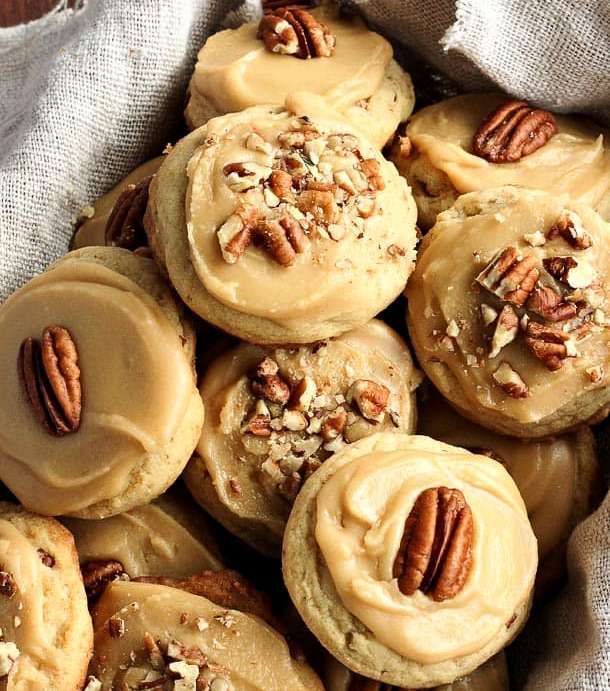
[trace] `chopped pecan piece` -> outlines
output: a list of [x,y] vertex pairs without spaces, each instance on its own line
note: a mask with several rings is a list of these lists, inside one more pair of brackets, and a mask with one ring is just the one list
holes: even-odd
[[147,653],[149,661],[153,669],[159,671],[163,671],[165,668],[165,658],[156,640],[150,633],[146,632],[143,637],[143,644],[144,648]]
[[41,547],[36,551],[43,564],[49,568],[54,568],[56,561],[54,557],[43,549]]
[[348,403],[355,403],[362,414],[366,418],[378,422],[383,419],[388,402],[390,393],[389,389],[383,385],[369,380],[360,379],[352,383],[346,396]]
[[471,511],[461,490],[444,487],[435,487],[423,491],[418,497],[406,521],[402,539],[393,567],[393,574],[398,580],[398,588],[406,595],[411,595],[419,590],[436,601],[443,601],[454,597],[460,592],[469,574],[472,562],[473,520]]
[[12,574],[6,571],[0,571],[0,594],[10,599],[14,597],[17,592],[17,587],[16,583]]
[[519,374],[512,368],[510,364],[506,362],[502,362],[496,371],[492,375],[493,380],[509,395],[514,398],[524,398],[529,396],[529,388]]
[[253,415],[248,419],[245,425],[241,428],[242,433],[249,433],[261,437],[268,437],[271,433],[271,429],[270,425],[271,419],[270,413],[268,408],[264,401],[259,399],[256,403]]
[[305,213],[311,213],[316,222],[326,224],[332,223],[336,220],[337,214],[337,207],[333,193],[331,191],[311,190],[307,190],[301,193],[297,202],[299,210]]
[[564,301],[562,296],[549,286],[537,286],[532,293],[527,304],[528,308],[535,312],[548,321],[555,322],[562,321],[573,318],[577,312],[577,308],[574,303]]
[[252,205],[245,204],[238,207],[235,211],[224,223],[217,232],[217,235],[223,258],[226,262],[231,264],[236,262],[242,256],[252,240],[253,230],[257,223],[259,216],[258,210]]
[[572,212],[560,218],[547,232],[547,239],[551,240],[560,237],[562,238],[576,250],[585,250],[592,246],[592,240],[590,236],[584,229],[578,216]]
[[68,330],[60,326],[50,326],[44,329],[41,342],[30,337],[24,340],[20,348],[17,365],[21,381],[32,410],[38,421],[53,435],[60,436],[77,431],[80,425],[82,399],[77,349],[72,336]]
[[576,260],[570,256],[559,256],[555,257],[545,258],[543,261],[544,266],[551,276],[564,283],[569,282],[567,281],[569,271],[577,266]]
[[287,403],[290,397],[290,389],[287,383],[283,380],[279,374],[279,368],[276,362],[272,358],[266,357],[259,365],[252,379],[251,386],[255,395],[260,396],[271,402],[283,405]]
[[293,178],[288,172],[280,169],[274,169],[269,179],[270,188],[277,197],[281,199],[285,199],[290,197],[292,190]]
[[493,358],[497,356],[503,348],[514,340],[518,332],[519,326],[519,317],[513,308],[509,305],[505,305],[498,318],[495,330],[492,338],[491,349],[489,357]]
[[367,179],[370,189],[375,190],[383,190],[385,187],[385,182],[381,174],[379,161],[373,158],[363,160],[361,164],[363,172]]
[[153,176],[149,176],[134,185],[129,185],[118,198],[108,218],[105,229],[105,239],[106,245],[124,248],[132,251],[142,247],[146,247],[148,243],[143,224],[144,215],[148,201],[149,186]]
[[477,130],[473,138],[473,153],[493,163],[504,163],[517,161],[544,146],[557,131],[555,119],[550,112],[533,108],[524,101],[512,100],[501,105],[487,117]]
[[347,423],[347,413],[343,407],[339,407],[327,415],[324,419],[321,426],[321,435],[325,443],[331,442],[333,440],[342,435]]
[[307,59],[317,57],[329,57],[333,55],[335,48],[335,38],[326,25],[319,21],[305,9],[298,7],[281,7],[272,12],[265,14],[260,22],[257,35],[265,43],[265,47],[271,52],[289,54],[302,59]]
[[510,302],[520,307],[524,304],[532,291],[539,277],[539,260],[534,254],[521,256],[513,246],[508,246],[496,255],[484,270],[476,277],[476,281],[501,299]]
[[111,638],[119,639],[123,637],[125,633],[125,621],[121,618],[116,616],[112,616],[108,621],[108,632]]
[[288,408],[292,410],[297,410],[303,412],[308,410],[317,392],[316,382],[309,376],[305,376],[300,380],[297,383],[292,389],[288,403]]
[[128,576],[124,571],[123,566],[119,561],[107,560],[105,561],[91,561],[81,566],[81,570],[87,597],[91,600],[97,598],[102,593],[109,583],[116,580],[129,580]]
[[536,322],[530,321],[528,324],[525,335],[525,341],[527,345],[538,359],[542,361],[546,368],[552,371],[556,371],[562,367],[563,361],[569,354],[567,343],[570,339],[569,335],[557,327]]

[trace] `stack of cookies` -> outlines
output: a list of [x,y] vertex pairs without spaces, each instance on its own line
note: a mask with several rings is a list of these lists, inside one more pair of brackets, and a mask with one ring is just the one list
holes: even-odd
[[[610,405],[610,142],[608,133],[579,117],[558,116],[497,94],[471,94],[444,100],[414,113],[415,91],[386,39],[332,6],[272,0],[261,20],[211,36],[202,48],[189,87],[185,118],[190,132],[86,209],[73,240],[73,249],[0,306],[1,417],[0,476],[8,501],[0,503],[0,687],[28,691],[394,691],[429,688],[493,691],[510,689],[504,649],[521,631],[535,602],[548,596],[564,576],[565,544],[573,527],[593,510],[602,488],[591,426],[605,419]],[[392,309],[405,293],[408,302],[406,322]]]

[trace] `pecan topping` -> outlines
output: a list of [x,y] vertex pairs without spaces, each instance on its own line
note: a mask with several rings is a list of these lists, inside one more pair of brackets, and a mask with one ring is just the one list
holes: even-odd
[[259,24],[257,35],[264,43],[267,50],[276,53],[289,54],[302,59],[307,59],[317,57],[329,57],[334,54],[335,46],[335,38],[326,25],[319,21],[305,9],[297,7],[281,7],[271,12],[265,14]]
[[373,190],[381,190],[385,189],[385,183],[381,174],[379,162],[375,159],[364,159],[361,164],[363,172],[367,179],[368,180],[369,188]]
[[444,487],[434,487],[426,490],[419,495],[406,521],[403,535],[393,568],[393,574],[398,580],[398,587],[403,594],[410,595],[419,590],[437,602],[452,598],[460,592],[468,576],[472,562],[473,521],[471,511],[461,491]]
[[125,633],[125,621],[121,618],[116,616],[112,616],[108,621],[108,630],[110,637],[118,639],[123,637]]
[[301,193],[297,203],[299,210],[305,213],[311,213],[315,221],[325,223],[332,223],[336,220],[337,212],[337,207],[333,193],[328,191],[309,189]]
[[547,232],[547,239],[551,240],[560,237],[577,250],[585,250],[592,246],[592,240],[589,234],[585,232],[579,219],[573,212],[559,219]]
[[340,407],[325,417],[321,427],[321,435],[325,443],[330,442],[342,435],[347,423],[347,414],[344,408]]
[[270,422],[271,418],[269,410],[264,401],[259,399],[256,403],[253,415],[248,420],[242,428],[242,433],[250,433],[256,436],[265,437],[270,436],[271,432]]
[[506,305],[500,314],[494,332],[491,345],[490,358],[496,357],[504,347],[512,342],[515,338],[518,332],[519,324],[519,318],[516,312],[510,305]]
[[527,306],[533,311],[541,316],[548,321],[555,322],[562,321],[573,318],[577,312],[577,306],[573,303],[564,301],[561,295],[551,288],[547,286],[537,286],[532,293],[528,301]]
[[555,119],[550,112],[533,108],[524,101],[512,100],[501,105],[485,119],[474,135],[472,147],[475,154],[493,163],[504,163],[517,161],[544,146],[557,131]]
[[144,215],[148,201],[149,187],[153,176],[149,176],[134,185],[129,185],[119,196],[107,221],[105,231],[105,239],[106,245],[124,248],[132,251],[140,247],[146,247],[148,243],[143,224]]
[[223,257],[226,262],[231,264],[236,262],[243,254],[252,241],[253,232],[259,217],[258,209],[251,205],[245,204],[238,207],[235,211],[218,230],[217,235]]
[[287,403],[290,397],[290,389],[287,383],[283,380],[279,374],[279,368],[277,364],[273,359],[266,357],[259,365],[250,384],[255,395],[260,396],[271,402],[283,405]]
[[501,299],[512,303],[519,307],[523,306],[534,287],[539,277],[539,259],[534,255],[521,256],[513,246],[508,246],[495,256],[488,266],[476,277],[476,281]]
[[115,580],[129,580],[128,575],[124,572],[123,565],[117,561],[108,560],[106,561],[91,561],[81,566],[81,570],[85,588],[87,595],[90,600],[97,598],[104,590],[108,584]]
[[269,182],[272,192],[280,199],[286,199],[291,195],[293,180],[292,176],[286,171],[279,169],[274,169],[270,176]]
[[310,376],[305,376],[293,387],[288,404],[288,408],[303,412],[308,410],[317,392],[317,388],[314,380]]
[[512,368],[510,364],[506,362],[502,362],[496,371],[492,375],[493,380],[500,386],[505,393],[514,398],[524,398],[529,396],[529,388],[517,371]]
[[256,232],[256,237],[276,262],[283,266],[289,266],[294,263],[296,255],[303,252],[307,244],[304,234],[299,224],[293,219],[287,216],[278,221],[266,219],[257,225]]
[[545,269],[556,279],[564,283],[568,283],[568,275],[569,271],[577,266],[576,260],[570,256],[556,256],[558,257],[545,258],[543,262]]
[[357,380],[351,386],[347,394],[347,402],[355,402],[362,415],[366,418],[377,422],[383,419],[389,398],[390,392],[388,388],[381,384],[368,380]]
[[11,599],[16,595],[17,591],[17,586],[13,576],[11,573],[4,571],[0,571],[0,594],[10,599]]
[[24,340],[20,348],[17,364],[23,387],[35,417],[51,434],[58,436],[77,431],[80,425],[81,413],[81,388],[77,349],[69,330],[59,326],[48,326],[43,332],[41,342],[30,337]]
[[528,324],[525,335],[525,341],[527,345],[538,359],[542,361],[546,368],[551,371],[555,371],[561,368],[565,358],[569,356],[567,344],[570,339],[569,334],[554,326],[541,324],[530,320]]
[[43,564],[49,568],[53,568],[56,562],[55,558],[50,554],[41,548],[37,549],[37,553]]

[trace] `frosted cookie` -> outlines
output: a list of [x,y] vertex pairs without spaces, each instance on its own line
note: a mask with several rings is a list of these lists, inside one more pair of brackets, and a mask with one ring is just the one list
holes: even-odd
[[532,527],[538,541],[539,567],[537,577],[537,592],[547,591],[558,582],[565,570],[565,549],[568,538],[574,527],[593,511],[600,497],[601,479],[593,434],[586,426],[574,432],[545,440],[523,441],[492,432],[463,418],[436,394],[431,392],[422,399],[419,411],[418,432],[444,442],[465,448],[473,452],[486,454],[503,464],[514,479],[524,500]]
[[43,689],[47,691],[81,691],[91,653],[93,633],[73,539],[69,532],[54,520],[32,514],[13,504],[0,501],[0,687],[4,689]]
[[227,528],[264,553],[277,554],[290,508],[303,481],[334,453],[348,444],[378,431],[413,432],[415,427],[415,407],[414,390],[420,379],[406,346],[394,331],[378,320],[373,321],[333,340],[295,349],[270,349],[244,344],[235,347],[215,360],[204,375],[200,389],[206,410],[206,419],[197,452],[184,473],[186,484],[195,498]]
[[326,462],[305,484],[295,502],[284,536],[282,565],[286,586],[305,623],[332,655],[352,671],[392,686],[412,688],[437,686],[465,676],[501,650],[516,636],[528,616],[537,565],[537,546],[522,499],[512,478],[499,462],[425,437],[382,433],[358,441]]
[[[452,683],[435,687],[435,691],[510,691],[508,672],[505,655],[502,651],[469,674],[456,680]],[[407,691],[375,680],[367,679],[354,673],[329,656],[329,660],[326,666],[323,678],[327,691]]]
[[116,186],[89,206],[82,210],[82,217],[71,243],[71,250],[91,246],[114,246],[142,253],[147,251],[147,240],[143,225],[143,219],[148,199],[148,190],[150,182],[164,159],[160,156],[145,163],[135,169]]
[[415,243],[415,206],[405,182],[379,152],[339,122],[332,119],[314,98],[305,95],[293,102],[295,112],[308,111],[308,115],[294,115],[287,111],[262,106],[217,118],[178,142],[152,181],[145,225],[154,254],[183,300],[195,313],[227,332],[249,341],[268,344],[307,343],[334,336],[368,321],[400,294],[412,269]]
[[283,106],[287,97],[296,91],[310,92],[323,97],[326,104],[362,133],[374,146],[381,149],[393,135],[399,124],[407,119],[413,109],[415,97],[410,77],[393,59],[393,48],[382,36],[367,29],[361,18],[340,16],[336,7],[326,6],[311,10],[304,8],[279,8],[266,14],[260,22],[253,22],[212,35],[201,48],[189,89],[189,98],[185,114],[188,126],[194,129],[206,123],[210,118],[258,105],[274,104]]
[[172,578],[185,578],[206,570],[218,570],[223,568],[220,547],[209,520],[193,503],[186,492],[179,492],[174,489],[149,504],[112,517],[100,520],[64,519],[64,523],[74,536],[81,565],[90,596],[98,595],[106,584],[106,577],[113,580],[118,577],[162,576]]
[[193,364],[194,335],[183,311],[168,286],[161,280],[154,262],[119,248],[81,249],[66,256],[9,298],[0,309],[0,366],[5,378],[0,393],[0,416],[5,422],[0,437],[0,478],[25,506],[42,514],[102,518],[145,504],[166,490],[184,468],[199,438],[203,417],[203,407],[195,383]]
[[567,193],[574,200],[596,208],[610,220],[610,138],[607,131],[581,116],[554,115],[498,94],[469,94],[452,98],[424,108],[412,117],[407,128],[407,140],[395,149],[392,158],[411,186],[418,207],[420,228],[428,229],[433,225],[437,214],[451,206],[460,194],[507,185],[516,185],[543,190],[555,195]]
[[465,416],[488,428],[517,437],[538,438],[563,432],[605,416],[609,400],[610,332],[607,327],[610,256],[610,225],[589,208],[546,193],[511,187],[463,195],[451,209],[441,214],[434,228],[423,240],[416,269],[407,287],[409,334],[422,367],[440,392]]
[[250,614],[230,605],[232,601],[225,591],[212,593],[207,597],[164,585],[149,583],[129,583],[117,581],[108,587],[94,611],[95,648],[90,668],[91,677],[101,691],[123,688],[154,688],[151,684],[159,679],[159,688],[164,688],[163,683],[173,678],[173,689],[207,689],[213,691],[323,691],[323,686],[313,671],[302,661],[292,657],[285,639],[274,629],[255,614]]

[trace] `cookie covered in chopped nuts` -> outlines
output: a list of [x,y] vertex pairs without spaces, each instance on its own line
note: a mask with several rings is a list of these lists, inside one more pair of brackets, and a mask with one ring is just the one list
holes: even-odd
[[0,687],[4,689],[43,689],[47,691],[81,691],[91,654],[93,634],[86,598],[73,539],[69,532],[53,519],[39,516],[8,502],[0,502]]
[[100,691],[119,689],[172,688],[178,690],[204,689],[210,691],[323,691],[323,687],[315,672],[300,658],[293,657],[284,637],[262,619],[266,614],[257,598],[245,588],[238,575],[231,572],[205,574],[196,582],[114,582],[106,590],[93,611],[95,638],[89,680]]
[[508,644],[520,631],[529,613],[537,565],[537,546],[522,497],[506,469],[495,460],[423,436],[378,433],[348,446],[326,462],[305,483],[297,497],[285,531],[282,560],[284,580],[293,601],[310,630],[337,660],[361,676],[402,688],[432,687],[449,683],[472,672]]
[[210,36],[200,51],[190,85],[185,117],[190,128],[195,129],[218,115],[240,111],[250,106],[271,104],[284,105],[285,99],[296,90],[321,95],[329,107],[335,109],[377,147],[381,149],[391,137],[400,123],[405,121],[413,109],[415,97],[410,77],[393,59],[393,49],[386,39],[367,28],[362,20],[355,16],[340,16],[336,7],[329,3],[314,9],[296,6],[271,8],[260,21],[245,24],[236,29],[228,29]]
[[415,206],[408,188],[392,164],[345,123],[326,111],[314,97],[303,94],[293,100],[294,112],[262,106],[216,118],[181,140],[172,150],[151,183],[145,225],[155,257],[186,304],[201,317],[245,341],[268,344],[307,343],[334,336],[367,322],[400,294],[412,270],[416,240]]
[[82,518],[104,518],[149,502],[172,484],[189,459],[199,437],[203,419],[203,407],[196,386],[193,363],[195,339],[191,323],[169,287],[163,281],[154,262],[121,248],[84,248],[68,254],[9,298],[0,309],[0,363],[5,381],[0,393],[0,415],[5,422],[5,431],[0,439],[0,479],[27,508],[46,515],[70,515]]
[[524,441],[490,431],[462,417],[429,386],[420,388],[421,401],[418,407],[418,432],[447,443],[465,448],[475,453],[488,455],[504,465],[515,481],[524,500],[532,527],[538,541],[539,565],[536,582],[536,596],[544,595],[557,586],[565,572],[566,545],[572,530],[594,510],[600,500],[603,486],[594,437],[590,429],[584,426],[570,433],[541,440]]
[[512,186],[463,195],[452,208],[440,215],[434,228],[423,241],[416,269],[407,288],[409,333],[421,366],[440,392],[465,416],[487,428],[517,437],[536,438],[561,433],[605,417],[610,399],[610,330],[608,326],[610,278],[610,225],[588,207],[571,202],[569,198]]
[[423,229],[429,229],[434,223],[437,215],[451,206],[460,194],[507,185],[516,185],[543,190],[555,195],[568,193],[572,199],[597,209],[606,219],[610,219],[610,133],[583,117],[554,114],[538,109],[533,105],[498,94],[467,94],[454,97],[422,109],[411,118],[404,137],[396,142],[391,158],[411,185],[418,208],[418,224]]
[[266,348],[245,344],[238,345],[215,360],[204,375],[200,389],[206,410],[206,419],[197,452],[184,474],[187,486],[195,498],[226,527],[264,553],[277,554],[290,508],[304,480],[334,453],[359,439],[379,431],[413,432],[415,425],[415,405],[414,392],[421,376],[414,368],[408,349],[395,332],[377,319],[337,338],[298,348]]

